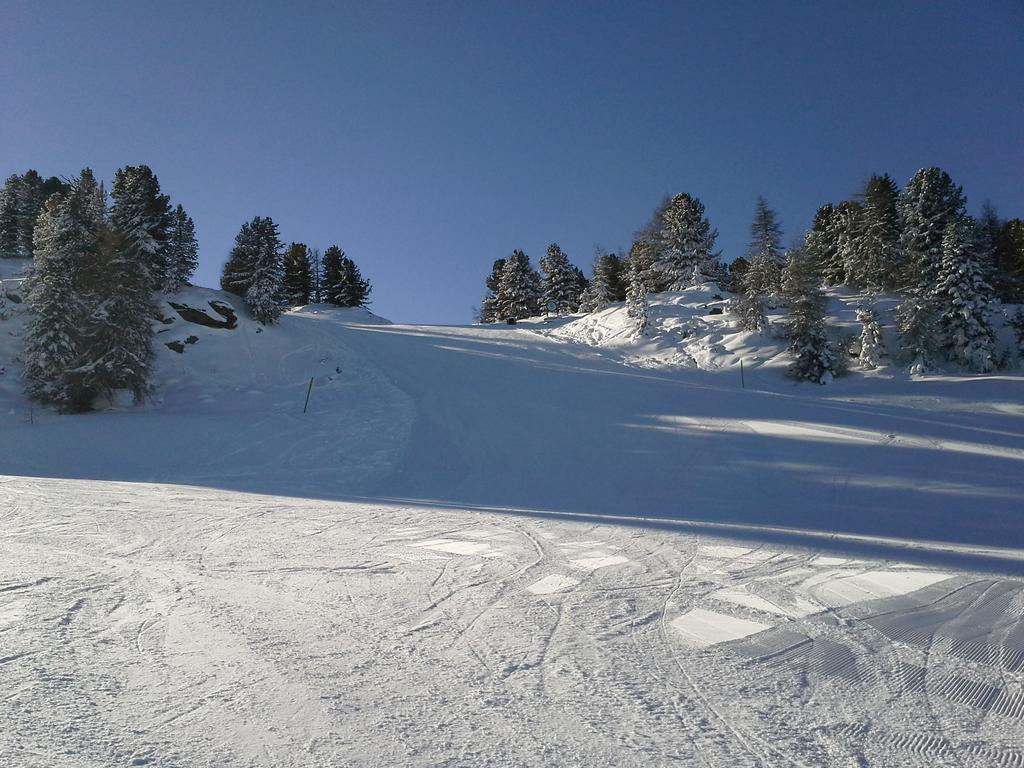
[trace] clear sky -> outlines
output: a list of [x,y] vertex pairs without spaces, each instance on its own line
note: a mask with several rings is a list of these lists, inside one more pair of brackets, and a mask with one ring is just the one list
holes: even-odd
[[87,164],[109,182],[116,167],[144,162],[154,168],[166,192],[194,216],[202,253],[196,283],[214,286],[240,224],[256,215],[270,215],[285,238],[321,247],[339,243],[373,282],[373,310],[396,321],[469,322],[493,260],[521,247],[536,261],[554,240],[588,273],[595,246],[625,249],[664,194],[687,191],[703,199],[726,259],[743,253],[756,197],[762,193],[781,216],[788,242],[807,228],[817,205],[852,195],[871,172],[889,172],[902,184],[919,167],[938,164],[963,185],[973,211],[989,198],[1004,216],[1024,216],[1024,3],[1020,0],[956,2],[484,2],[148,2],[0,2],[0,174],[34,168],[46,175],[71,175]]

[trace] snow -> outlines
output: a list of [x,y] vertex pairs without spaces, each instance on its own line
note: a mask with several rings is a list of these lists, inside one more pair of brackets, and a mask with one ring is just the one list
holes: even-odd
[[[651,297],[652,336],[630,341],[622,305],[589,316],[507,326],[442,327],[393,325],[365,311],[304,306],[264,329],[246,316],[237,298],[191,286],[172,299],[217,317],[209,302],[229,302],[239,314],[235,329],[200,326],[161,303],[156,391],[143,407],[66,417],[34,407],[23,396],[16,358],[24,317],[18,304],[0,326],[0,648],[0,766],[162,766],[623,765],[950,765],[975,767],[1024,764],[1024,517],[1022,376],[1018,370],[985,377],[950,373],[913,379],[889,364],[817,388],[787,381],[783,341],[732,331],[728,316],[706,316],[713,286]],[[852,329],[857,295],[836,291],[829,312]],[[892,308],[885,296],[878,303],[884,325]],[[745,360],[746,388],[739,386],[738,359]]]
[[740,618],[703,609],[693,609],[671,621],[672,627],[684,637],[686,643],[698,647],[707,647],[715,644],[746,637],[771,628],[767,624]]

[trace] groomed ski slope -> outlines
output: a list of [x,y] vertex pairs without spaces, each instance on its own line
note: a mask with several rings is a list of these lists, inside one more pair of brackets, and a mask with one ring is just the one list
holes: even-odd
[[[0,766],[624,765],[771,766],[1024,765],[1024,440],[1021,377],[854,376],[826,387],[796,386],[736,336],[720,339],[719,365],[677,366],[637,345],[625,351],[580,337],[580,320],[509,327],[394,326],[361,311],[305,307],[264,331],[242,315],[233,330],[196,326],[166,307],[160,342],[196,338],[179,354],[160,344],[159,390],[147,406],[69,417],[29,409],[9,365],[19,317],[0,323],[7,362],[0,395]],[[191,288],[176,300],[201,309],[224,294]],[[731,361],[747,358],[745,390]],[[315,379],[307,413],[301,413],[310,378]]]

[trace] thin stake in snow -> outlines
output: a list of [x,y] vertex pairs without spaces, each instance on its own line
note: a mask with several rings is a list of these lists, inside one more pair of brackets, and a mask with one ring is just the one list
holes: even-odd
[[309,383],[307,390],[307,394],[305,400],[303,412],[305,414],[307,411],[310,396],[314,381],[314,377],[311,377]]
[[742,357],[740,360],[741,386],[741,388],[745,390],[745,382],[743,362]]

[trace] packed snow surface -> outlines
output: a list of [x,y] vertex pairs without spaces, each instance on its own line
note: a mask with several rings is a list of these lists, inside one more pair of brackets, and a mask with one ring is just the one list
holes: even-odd
[[[362,310],[302,307],[262,330],[230,297],[193,287],[172,301],[224,320],[209,303],[235,303],[234,328],[200,325],[161,304],[158,379],[154,397],[144,405],[75,416],[35,409],[21,396],[16,345],[25,319],[17,311],[0,323],[0,766],[1024,766],[1024,506],[1022,377],[907,377],[893,370],[853,375],[824,388],[791,383],[782,376],[781,352],[721,326],[673,345],[654,338],[618,345],[606,341],[626,326],[617,312],[517,327],[418,327],[389,324]],[[706,297],[698,291],[651,300],[656,335],[691,322]],[[750,355],[741,389],[735,360]]]

